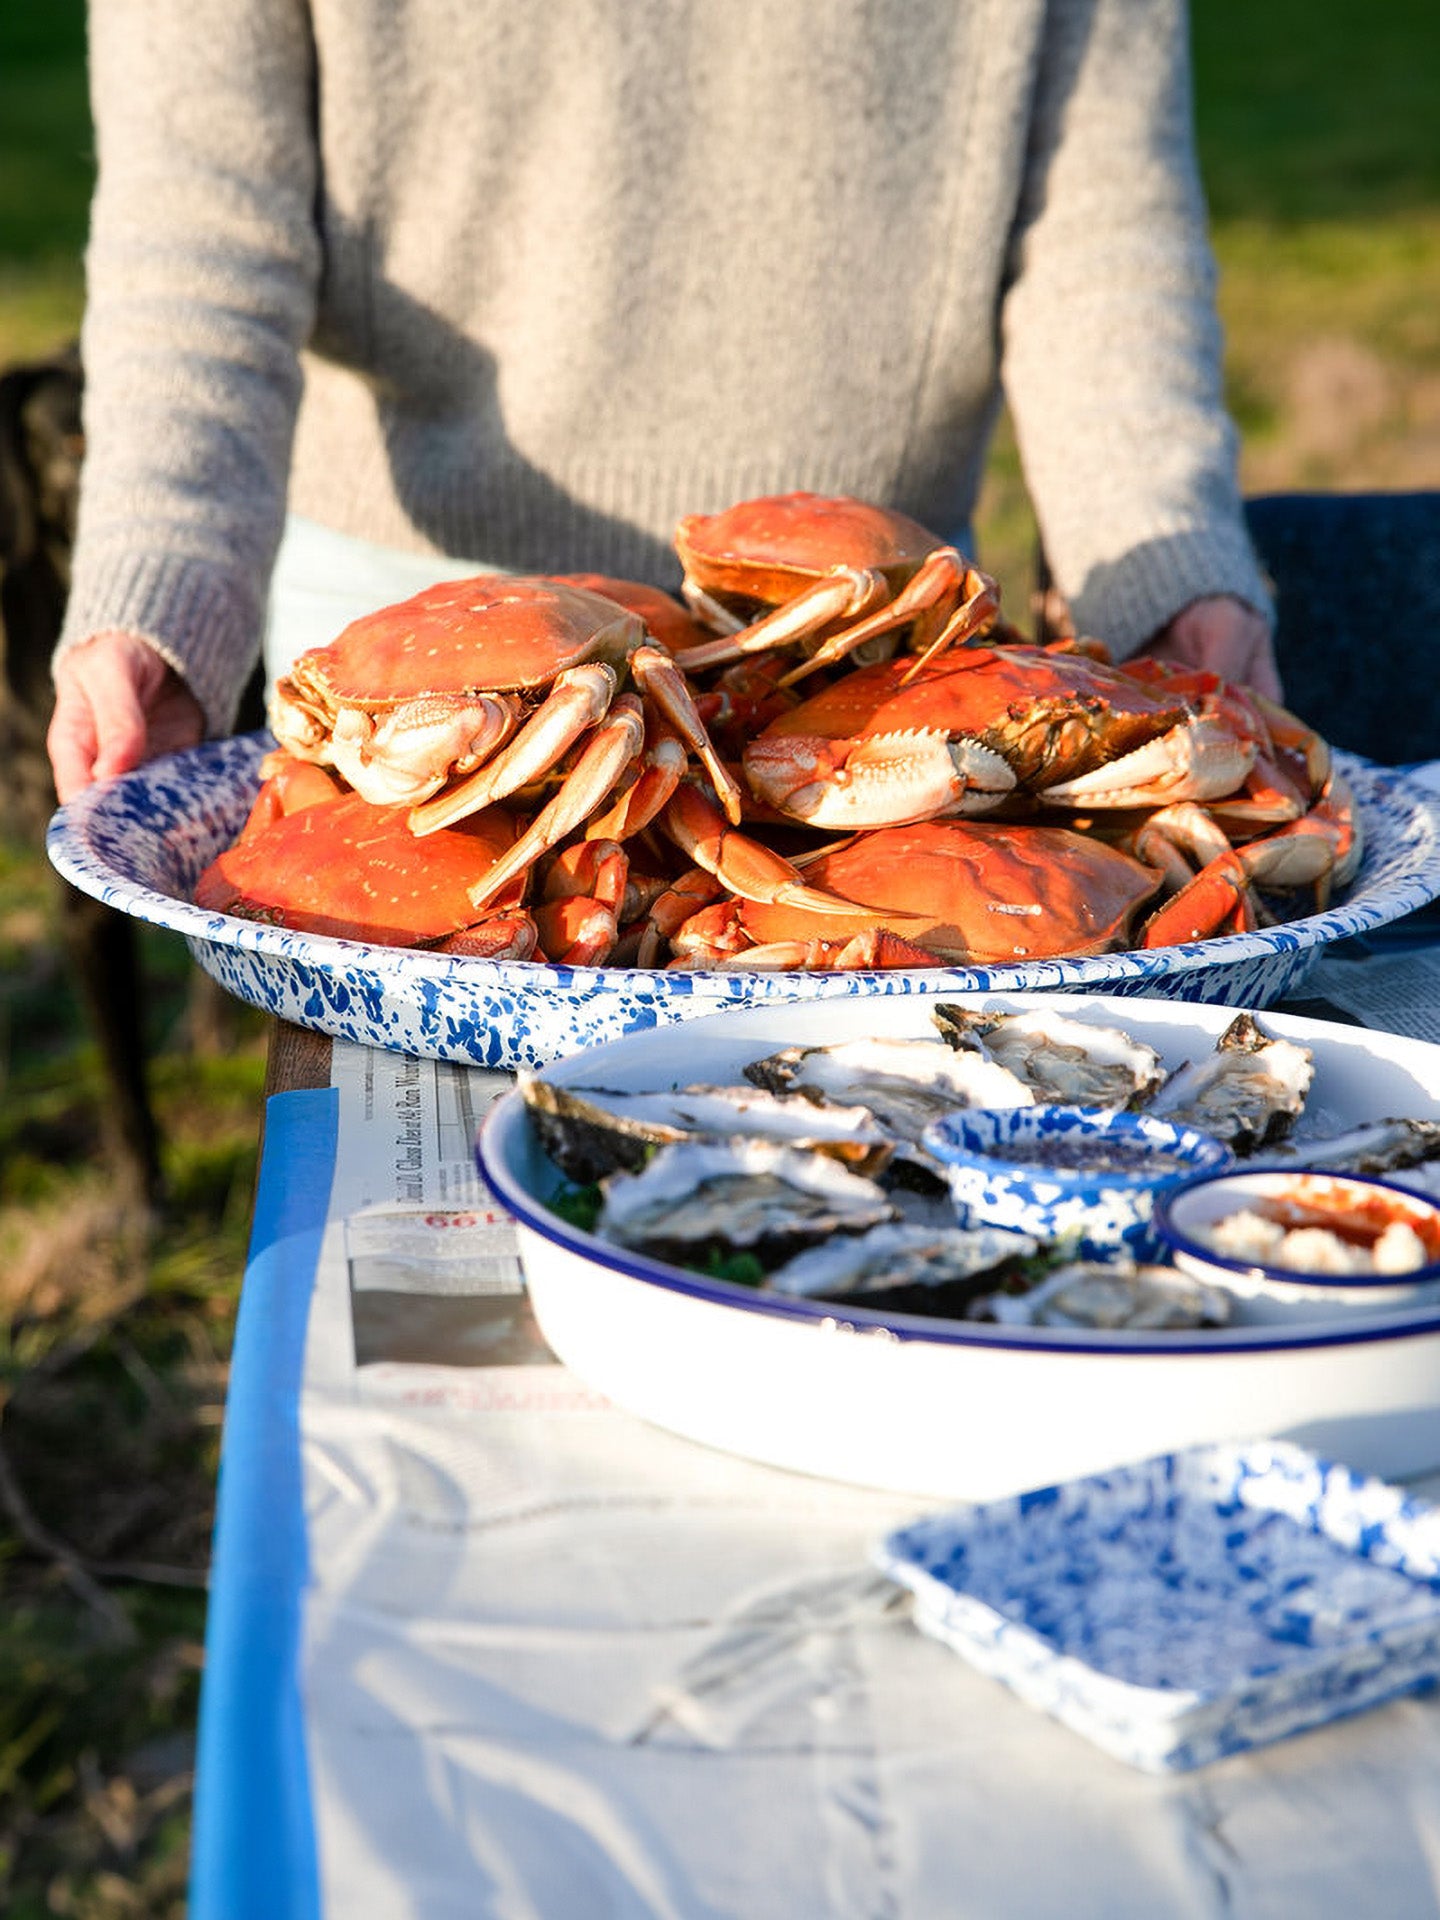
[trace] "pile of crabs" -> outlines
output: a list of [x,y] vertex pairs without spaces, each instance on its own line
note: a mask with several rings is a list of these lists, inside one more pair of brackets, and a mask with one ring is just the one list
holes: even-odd
[[333,643],[304,653],[274,691],[262,789],[238,837],[196,884],[201,906],[311,932],[480,957],[570,964],[814,970],[1004,963],[1198,940],[1312,912],[1353,875],[1362,853],[1352,801],[1323,741],[1284,708],[1216,676],[1142,658],[1115,666],[1100,643],[1079,637],[1031,645],[1001,616],[996,583],[909,518],[858,501],[792,493],[682,520],[676,534],[684,602],[648,585],[590,575],[535,577],[488,574],[438,585],[350,624]]

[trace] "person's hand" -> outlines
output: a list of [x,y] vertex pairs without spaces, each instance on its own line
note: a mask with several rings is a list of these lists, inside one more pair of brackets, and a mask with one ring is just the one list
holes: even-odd
[[1185,608],[1140,650],[1143,654],[1215,672],[1228,681],[1241,683],[1278,702],[1284,698],[1268,622],[1245,602],[1227,595],[1199,599]]
[[56,701],[46,739],[58,798],[64,804],[93,782],[110,779],[164,753],[199,744],[206,730],[202,708],[178,674],[148,642],[132,633],[105,630],[66,652],[55,667]]

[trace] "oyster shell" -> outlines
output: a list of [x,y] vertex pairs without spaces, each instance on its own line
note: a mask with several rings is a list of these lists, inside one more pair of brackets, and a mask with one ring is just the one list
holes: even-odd
[[1211,1056],[1198,1062],[1189,1062],[1172,1073],[1148,1104],[1148,1112],[1213,1134],[1242,1155],[1284,1138],[1303,1109],[1313,1074],[1312,1051],[1287,1040],[1266,1035],[1250,1013],[1241,1013],[1222,1033]]
[[962,1107],[1003,1107],[1034,1104],[1035,1094],[1012,1071],[978,1052],[958,1052],[939,1039],[864,1039],[826,1047],[789,1047],[744,1067],[746,1079],[773,1091],[793,1091],[820,1102],[864,1105],[891,1136],[917,1151],[921,1133],[936,1118]]
[[970,1009],[942,1002],[933,1009],[934,1022],[948,1043],[962,1050],[975,1048],[1017,1075],[1039,1101],[1071,1105],[1118,1107],[1138,1107],[1160,1087],[1166,1075],[1158,1051],[1116,1027],[1090,1022],[1047,1009],[1017,1013]]
[[614,1173],[601,1183],[603,1202],[596,1232],[620,1244],[683,1260],[715,1243],[779,1261],[806,1244],[836,1233],[855,1233],[895,1218],[896,1209],[875,1181],[850,1172],[828,1155],[757,1141],[694,1139],[661,1146],[638,1174]]
[[1440,1121],[1392,1117],[1364,1123],[1337,1135],[1286,1142],[1263,1162],[1279,1166],[1376,1175],[1411,1168],[1440,1158]]
[[919,1311],[939,1311],[938,1297],[963,1283],[972,1297],[976,1281],[991,1279],[1000,1266],[1032,1256],[1040,1244],[1029,1236],[997,1228],[929,1227],[897,1221],[877,1226],[859,1235],[836,1237],[791,1259],[767,1277],[767,1289],[792,1296],[864,1300],[867,1305],[881,1305],[880,1296],[920,1293]]
[[1064,1265],[1024,1295],[992,1294],[974,1303],[969,1317],[1012,1326],[1035,1326],[1097,1330],[1187,1330],[1222,1327],[1231,1320],[1231,1296],[1172,1268],[1158,1265],[1083,1261]]
[[715,1138],[760,1137],[790,1146],[827,1153],[862,1173],[879,1173],[894,1152],[894,1141],[863,1107],[820,1107],[798,1095],[778,1095],[753,1086],[692,1086],[672,1091],[630,1092],[604,1088],[564,1086],[522,1071],[516,1081],[546,1153],[571,1178],[584,1184],[618,1171],[638,1172],[656,1147],[696,1136]]

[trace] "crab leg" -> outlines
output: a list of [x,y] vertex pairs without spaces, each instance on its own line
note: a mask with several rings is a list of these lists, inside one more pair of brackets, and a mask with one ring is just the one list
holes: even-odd
[[1211,937],[1219,933],[1252,931],[1257,924],[1249,875],[1239,856],[1232,850],[1209,862],[1190,882],[1162,904],[1145,923],[1140,943],[1143,948],[1181,944]]
[[967,567],[959,590],[966,597],[945,622],[936,638],[917,652],[916,657],[903,679],[907,682],[923,669],[939,654],[991,629],[999,612],[1000,592],[997,582],[977,569]]
[[745,899],[809,909],[819,913],[855,915],[857,903],[805,885],[798,869],[783,857],[732,827],[718,806],[692,782],[684,782],[667,806],[662,822],[669,834],[694,863],[720,880],[727,889]]
[[762,971],[861,971],[907,969],[930,969],[944,964],[943,958],[927,948],[911,943],[883,927],[859,933],[847,941],[812,940],[768,943],[754,946],[735,956],[721,959],[716,964],[719,971],[728,968]]
[[458,781],[433,798],[413,808],[408,818],[411,831],[420,836],[436,831],[503,798],[535,780],[556,765],[586,730],[596,725],[611,706],[617,682],[613,668],[601,662],[591,662],[560,672],[549,694],[507,746],[470,777]]
[[618,915],[625,896],[629,860],[620,845],[611,839],[589,839],[558,849],[547,868],[541,888],[543,903],[533,910],[542,949],[548,960],[568,965],[600,965],[610,957],[618,936]]
[[[933,549],[907,583],[888,605],[828,638],[808,659],[790,671],[779,684],[791,687],[817,669],[851,655],[866,642],[931,612],[942,610],[945,616],[938,633],[917,657],[906,679],[925,666],[935,655],[975,634],[992,619],[999,606],[999,589],[995,582],[969,565],[953,546]],[[964,594],[963,603],[952,609],[949,603]]]
[[659,815],[683,778],[689,759],[684,743],[654,708],[645,714],[645,748],[621,781],[611,802],[603,814],[592,817],[585,829],[587,838],[624,841],[639,833]]
[[1156,842],[1163,840],[1202,863],[1198,870],[1159,907],[1146,924],[1141,942],[1148,947],[1178,943],[1229,931],[1250,931],[1258,922],[1255,889],[1284,893],[1310,887],[1317,911],[1324,908],[1334,882],[1352,877],[1359,858],[1352,813],[1344,792],[1327,796],[1299,820],[1289,821],[1270,834],[1234,849],[1219,826],[1198,806],[1174,806],[1157,813],[1138,837],[1137,854],[1160,865]]
[[740,824],[743,794],[714,747],[684,675],[670,655],[658,647],[642,646],[629,657],[631,675],[647,701],[653,701],[688,749],[704,766],[724,812],[732,825]]
[[527,912],[517,909],[509,913],[491,915],[435,943],[431,950],[465,957],[507,961],[530,959],[536,951],[538,937],[535,922]]
[[856,619],[881,602],[888,590],[884,574],[874,569],[839,566],[784,604],[732,634],[675,653],[675,662],[686,671],[730,663],[752,654],[800,642],[838,619]]
[[489,900],[514,878],[531,867],[545,852],[561,843],[594,812],[618,783],[631,761],[641,752],[644,736],[643,712],[637,695],[620,695],[558,792],[482,879],[469,889],[469,899],[477,908]]
[[714,902],[723,889],[718,879],[701,867],[691,866],[682,873],[650,903],[637,934],[636,964],[642,967],[653,967],[659,963],[662,946],[669,942],[687,920],[704,906]]

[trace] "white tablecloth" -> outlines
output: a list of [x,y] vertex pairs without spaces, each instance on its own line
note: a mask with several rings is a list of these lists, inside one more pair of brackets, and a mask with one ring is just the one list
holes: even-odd
[[[1190,1775],[1156,1779],[1133,1771],[1027,1707],[914,1629],[906,1600],[867,1566],[869,1545],[918,1504],[738,1461],[648,1427],[598,1399],[545,1355],[514,1293],[503,1226],[489,1223],[469,1169],[470,1129],[500,1078],[336,1045],[333,1090],[273,1100],[227,1420],[198,1784],[192,1918],[624,1920],[1052,1920],[1056,1914],[1286,1920],[1440,1912],[1440,1699],[1416,1696]],[[453,1310],[477,1270],[491,1289],[483,1312]]]

